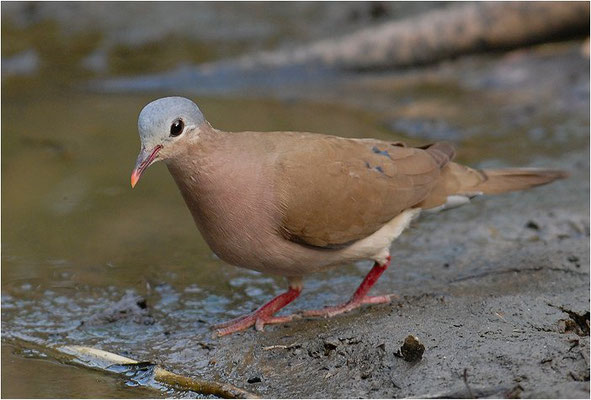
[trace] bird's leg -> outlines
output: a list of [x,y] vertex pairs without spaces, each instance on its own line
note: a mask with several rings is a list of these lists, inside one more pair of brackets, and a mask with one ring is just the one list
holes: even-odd
[[277,296],[270,301],[251,313],[229,321],[213,326],[218,336],[222,336],[244,330],[254,325],[257,331],[263,331],[264,325],[282,323],[291,321],[296,316],[292,315],[275,317],[274,314],[293,301],[300,295],[302,288],[302,282],[300,278],[289,279],[289,287],[288,291]]
[[394,295],[367,296],[367,294],[372,287],[377,281],[382,274],[388,267],[390,263],[390,256],[388,256],[386,262],[382,264],[375,262],[374,266],[366,276],[349,301],[339,306],[328,307],[318,310],[311,310],[302,312],[302,316],[318,316],[331,317],[357,308],[364,304],[373,304],[388,303]]

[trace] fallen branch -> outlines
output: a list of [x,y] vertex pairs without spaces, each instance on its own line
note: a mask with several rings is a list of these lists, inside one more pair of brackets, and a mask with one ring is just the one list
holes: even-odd
[[315,63],[353,69],[377,69],[427,64],[462,55],[492,50],[502,50],[535,44],[575,35],[589,35],[589,3],[513,2],[464,4],[436,10],[410,18],[390,22],[367,28],[340,38],[324,40],[289,51],[268,52],[242,58],[243,65],[287,65],[307,63]]
[[[41,344],[32,339],[22,338],[11,338],[10,342],[17,347],[36,350],[62,363],[75,365],[111,373],[120,373],[125,371],[113,369],[112,366],[123,366],[128,367],[150,365],[150,363],[142,362],[102,350],[89,347],[76,345],[52,347]],[[153,365],[152,376],[155,381],[178,390],[188,390],[205,395],[212,395],[224,398],[259,398],[257,395],[229,384],[188,377],[173,373],[157,365]]]

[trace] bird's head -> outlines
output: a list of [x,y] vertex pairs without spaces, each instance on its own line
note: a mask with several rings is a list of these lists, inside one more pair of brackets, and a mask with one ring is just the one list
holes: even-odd
[[182,97],[166,97],[154,101],[146,105],[140,113],[138,120],[138,127],[141,144],[141,148],[131,178],[131,187],[135,186],[144,171],[155,162],[173,157],[185,148],[188,143],[198,139],[201,129],[206,123],[205,119],[197,105],[190,100]]

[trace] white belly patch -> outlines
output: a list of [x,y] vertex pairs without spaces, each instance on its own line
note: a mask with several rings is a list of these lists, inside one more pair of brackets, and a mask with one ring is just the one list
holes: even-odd
[[446,203],[442,205],[433,208],[425,209],[426,212],[433,213],[454,208],[459,207],[468,203],[470,203],[471,199],[477,196],[482,195],[482,192],[475,192],[475,193],[451,195],[447,197]]
[[349,247],[346,251],[348,255],[355,259],[371,259],[381,264],[385,264],[390,253],[389,250],[392,242],[401,235],[404,230],[410,225],[411,221],[419,215],[422,210],[419,208],[405,210],[394,218],[373,234],[365,238],[360,240]]

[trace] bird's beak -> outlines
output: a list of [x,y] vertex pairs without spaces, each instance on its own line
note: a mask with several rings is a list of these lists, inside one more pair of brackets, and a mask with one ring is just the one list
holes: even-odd
[[155,160],[159,151],[162,149],[162,145],[158,145],[149,151],[142,147],[137,159],[136,163],[131,175],[131,184],[132,188],[136,185],[145,169],[147,169]]

